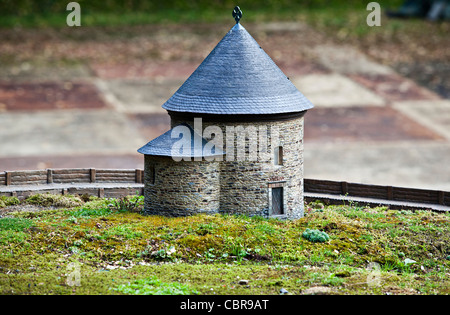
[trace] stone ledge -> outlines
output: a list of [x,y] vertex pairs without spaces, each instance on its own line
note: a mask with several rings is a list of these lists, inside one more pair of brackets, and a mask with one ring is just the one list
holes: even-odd
[[304,192],[304,200],[308,202],[312,202],[318,200],[324,202],[328,204],[340,205],[345,204],[357,204],[365,206],[370,206],[374,207],[379,206],[386,206],[394,210],[399,210],[403,209],[408,210],[430,210],[438,212],[446,212],[450,211],[450,207],[444,205],[412,202],[400,201],[389,200],[383,199],[367,198],[351,196],[327,194],[314,193],[310,193]]
[[115,198],[138,193],[139,195],[143,195],[143,184],[131,183],[83,183],[77,184],[54,184],[32,185],[17,185],[5,186],[0,188],[0,195],[9,196],[15,196],[20,199],[24,199],[31,195],[41,193],[64,194],[76,194],[81,195],[86,194],[101,197],[108,197]]

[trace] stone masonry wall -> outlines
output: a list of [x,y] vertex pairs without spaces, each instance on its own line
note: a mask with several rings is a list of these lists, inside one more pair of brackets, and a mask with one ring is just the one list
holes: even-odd
[[[220,212],[227,213],[240,213],[250,215],[258,215],[267,216],[271,215],[272,188],[283,187],[284,213],[290,219],[303,217],[303,117],[288,120],[264,122],[245,122],[241,123],[225,122],[212,122],[202,121],[202,131],[209,126],[219,126],[223,133],[223,148],[227,154],[220,163]],[[227,126],[248,128],[253,125],[257,129],[267,130],[267,151],[269,158],[268,162],[258,156],[256,161],[247,160],[249,153],[255,149],[250,147],[252,140],[259,140],[259,133],[247,135],[245,141],[245,160],[240,162],[237,158],[237,145],[242,143],[243,138],[239,138],[237,131],[230,137],[234,144],[235,152],[233,160],[227,162],[227,156],[230,152],[230,148],[227,148],[226,133]],[[274,129],[278,129],[279,144],[283,147],[283,165],[274,165],[274,148],[271,143]],[[189,123],[194,129],[194,122],[172,119],[172,128],[180,123]],[[227,141],[229,147],[231,141]],[[203,136],[208,140],[208,136]]]
[[[149,156],[145,155],[144,188],[145,202],[144,209],[145,213],[154,215],[183,216],[201,213],[217,213],[219,208],[220,187],[219,176],[220,167],[218,162],[198,161],[182,161],[176,162],[170,157]],[[152,174],[154,168],[155,175]]]

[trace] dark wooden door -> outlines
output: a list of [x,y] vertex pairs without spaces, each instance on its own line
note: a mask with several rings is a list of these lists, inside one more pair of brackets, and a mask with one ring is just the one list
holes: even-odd
[[283,188],[281,187],[277,188],[272,188],[272,215],[280,215],[284,213],[283,204]]

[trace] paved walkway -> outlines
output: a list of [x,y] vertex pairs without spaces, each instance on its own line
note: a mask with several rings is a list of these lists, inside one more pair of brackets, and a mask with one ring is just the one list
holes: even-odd
[[[260,43],[303,94],[309,98],[316,106],[305,115],[304,177],[311,178],[431,189],[450,190],[450,100],[445,99],[401,76],[388,67],[374,62],[353,48],[325,43],[317,43],[302,51],[302,58],[284,63],[278,54],[293,47],[280,47],[280,53]],[[169,129],[169,117],[161,107],[198,65],[198,61],[180,60],[153,61],[150,57],[139,62],[95,63],[57,68],[49,66],[31,69],[27,63],[4,70],[0,77],[0,170],[14,170],[85,167],[102,168],[143,168],[143,157],[136,152],[139,147]],[[304,28],[290,24],[270,32],[296,32]],[[211,44],[211,48],[220,40],[220,36]],[[252,35],[252,28],[246,28]]]

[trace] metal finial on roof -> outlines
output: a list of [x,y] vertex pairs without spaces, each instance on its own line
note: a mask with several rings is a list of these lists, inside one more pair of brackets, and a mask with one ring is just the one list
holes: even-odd
[[240,20],[242,16],[242,12],[239,7],[240,6],[236,6],[233,11],[232,14],[232,15],[236,22],[236,24],[239,23]]

